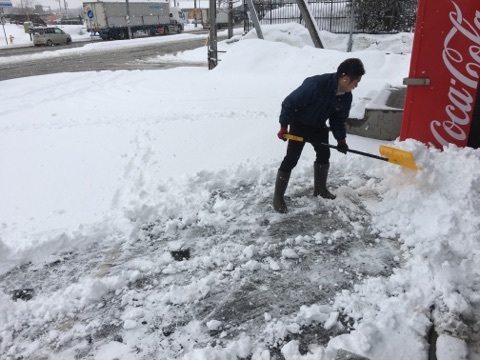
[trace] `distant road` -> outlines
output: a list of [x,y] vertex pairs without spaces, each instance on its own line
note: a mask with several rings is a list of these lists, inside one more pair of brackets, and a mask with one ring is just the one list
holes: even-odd
[[0,58],[3,58],[13,56],[34,54],[35,53],[49,51],[55,51],[59,50],[64,49],[76,48],[85,46],[86,44],[95,43],[99,42],[99,40],[93,40],[89,41],[81,40],[83,41],[73,42],[67,46],[54,46],[50,47],[46,46],[36,47],[31,44],[30,45],[15,47],[7,47],[0,50]]
[[[129,47],[91,51],[58,57],[53,57],[22,61],[15,63],[6,63],[0,65],[0,81],[24,77],[63,72],[96,71],[103,70],[124,70],[169,68],[183,66],[207,66],[207,53],[205,53],[205,62],[184,64],[175,62],[155,63],[145,63],[141,61],[161,55],[170,54],[205,46],[205,37],[196,39],[184,39],[173,42],[146,44],[139,47]],[[53,51],[75,47],[81,47],[92,42],[74,42],[70,46],[48,47],[30,47],[9,49],[0,52],[0,58],[22,55],[26,55],[44,51]],[[219,40],[226,39],[220,36]]]

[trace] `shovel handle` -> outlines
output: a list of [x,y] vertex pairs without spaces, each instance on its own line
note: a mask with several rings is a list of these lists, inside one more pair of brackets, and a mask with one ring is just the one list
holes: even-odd
[[[353,153],[373,158],[389,162],[389,159],[385,157],[379,156],[357,150],[352,149],[348,149],[347,151]],[[303,137],[298,136],[290,134],[285,134],[284,133],[283,138],[287,140],[291,140],[296,141],[303,142],[305,141]],[[330,144],[312,142],[308,141],[309,142],[315,145],[317,144],[322,146],[326,146],[335,149],[338,147]]]
[[[353,153],[369,157],[385,161],[389,161],[389,159],[384,157],[368,153],[357,150],[352,149],[348,149],[347,151]],[[334,149],[337,149],[337,146],[332,145],[323,143],[318,143],[323,146],[327,146]]]

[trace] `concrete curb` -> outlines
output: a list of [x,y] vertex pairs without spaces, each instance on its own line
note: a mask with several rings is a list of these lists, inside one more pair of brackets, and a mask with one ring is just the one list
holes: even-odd
[[347,119],[347,133],[360,136],[381,140],[395,140],[400,134],[406,90],[406,87],[393,87],[387,86],[378,93],[365,107],[364,119]]

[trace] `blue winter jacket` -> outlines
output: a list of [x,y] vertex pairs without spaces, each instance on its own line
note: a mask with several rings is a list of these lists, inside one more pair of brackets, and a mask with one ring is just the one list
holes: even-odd
[[352,100],[352,96],[351,92],[346,93],[337,96],[338,82],[336,73],[328,73],[310,77],[304,80],[301,86],[288,95],[283,102],[279,121],[282,126],[286,127],[293,122],[301,123],[305,125],[321,128],[325,127],[327,119],[329,119],[330,128],[336,140],[342,140],[346,138],[346,130],[345,123],[350,111]]

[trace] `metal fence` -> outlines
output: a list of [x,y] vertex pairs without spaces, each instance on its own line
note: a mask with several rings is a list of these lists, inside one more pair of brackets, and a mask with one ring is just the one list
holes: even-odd
[[[315,19],[319,29],[335,33],[379,33],[383,34],[412,31],[415,23],[417,0],[388,0],[384,1],[374,0],[317,0],[308,2],[309,9]],[[281,24],[291,22],[304,23],[295,0],[252,0],[261,25]],[[253,26],[246,1],[244,0],[244,25],[245,31],[249,31]]]

